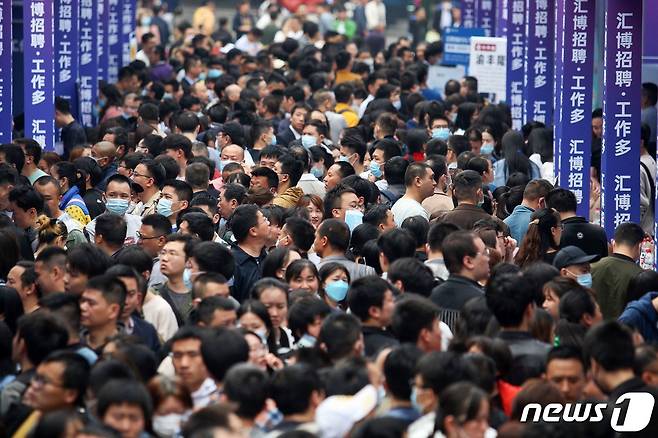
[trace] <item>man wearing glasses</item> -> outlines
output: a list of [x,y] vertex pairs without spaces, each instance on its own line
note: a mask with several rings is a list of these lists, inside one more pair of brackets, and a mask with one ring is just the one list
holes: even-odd
[[132,178],[133,183],[140,186],[143,191],[137,195],[141,203],[135,209],[132,213],[143,217],[155,213],[158,200],[160,199],[161,193],[160,189],[165,179],[165,171],[161,164],[156,162],[155,160],[147,159],[138,164],[133,171]]

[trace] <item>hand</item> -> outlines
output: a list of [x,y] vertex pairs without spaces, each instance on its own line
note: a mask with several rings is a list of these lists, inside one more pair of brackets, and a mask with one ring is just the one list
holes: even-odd
[[283,361],[270,352],[266,356],[266,361],[268,366],[274,370],[278,370],[283,368],[284,366]]

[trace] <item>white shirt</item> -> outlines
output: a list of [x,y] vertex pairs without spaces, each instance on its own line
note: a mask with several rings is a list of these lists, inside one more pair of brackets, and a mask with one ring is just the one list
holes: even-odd
[[313,194],[318,196],[324,198],[326,191],[325,187],[323,182],[319,181],[315,176],[309,173],[303,173],[296,187],[303,189],[304,194]]
[[363,100],[359,107],[358,114],[360,120],[362,118],[369,103],[374,100],[374,96],[369,94],[366,99]]
[[375,0],[371,0],[366,4],[365,8],[365,12],[367,23],[368,30],[370,30],[380,26],[386,26],[386,8],[383,2]]
[[[127,224],[127,230],[126,237],[124,241],[124,245],[129,245],[136,244],[138,240],[137,234],[141,226],[142,221],[141,217],[136,215],[130,214],[124,214],[124,219]],[[85,229],[89,236],[90,241],[93,243],[94,242],[96,218],[86,225]]]
[[174,313],[170,305],[161,297],[153,293],[149,293],[145,301],[142,308],[145,320],[154,326],[163,344],[175,334],[178,329],[178,324]]
[[253,42],[249,41],[246,33],[237,40],[235,44],[236,48],[240,49],[240,50],[245,52],[252,56],[256,56],[263,46],[259,41]]
[[402,197],[394,204],[391,210],[394,215],[394,219],[397,226],[400,227],[402,223],[406,218],[416,216],[421,216],[429,221],[429,214],[422,205],[413,199]]

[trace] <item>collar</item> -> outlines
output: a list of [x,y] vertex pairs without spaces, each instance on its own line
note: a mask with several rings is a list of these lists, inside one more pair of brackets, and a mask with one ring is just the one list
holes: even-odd
[[458,274],[450,274],[447,281],[452,281],[465,284],[476,287],[482,291],[482,287],[477,282],[466,277]]
[[149,206],[153,204],[157,203],[161,196],[161,192],[159,189],[145,204],[145,206]]
[[636,264],[636,261],[629,257],[625,255],[617,253],[613,253],[610,257],[613,257],[620,260],[626,261],[631,263]]
[[573,216],[562,220],[562,223],[588,223],[588,222],[584,217],[578,216]]
[[535,339],[529,332],[525,331],[508,331],[504,330],[499,333],[498,337],[507,340],[533,340]]
[[301,138],[301,134],[296,131],[291,124],[289,127],[290,129],[293,133],[295,137],[295,139],[299,139]]
[[258,257],[254,257],[244,251],[237,243],[234,247],[234,251],[233,253],[235,260],[236,264],[240,265],[252,260],[258,263],[265,257],[265,253],[264,248]]
[[485,212],[481,208],[475,205],[471,204],[460,204],[453,210],[465,210],[470,211]]

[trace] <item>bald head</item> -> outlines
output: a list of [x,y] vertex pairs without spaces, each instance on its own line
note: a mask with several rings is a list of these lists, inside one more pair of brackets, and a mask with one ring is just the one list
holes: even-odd
[[91,152],[93,158],[99,159],[106,158],[111,161],[115,158],[117,150],[116,146],[112,142],[106,141],[102,141],[93,145]]
[[238,85],[234,84],[230,84],[232,85],[227,86],[225,90],[226,95],[228,100],[231,102],[236,102],[238,101],[240,97],[241,89]]
[[229,160],[233,161],[240,162],[244,161],[244,149],[240,146],[234,144],[230,144],[223,148],[221,154],[221,160]]

